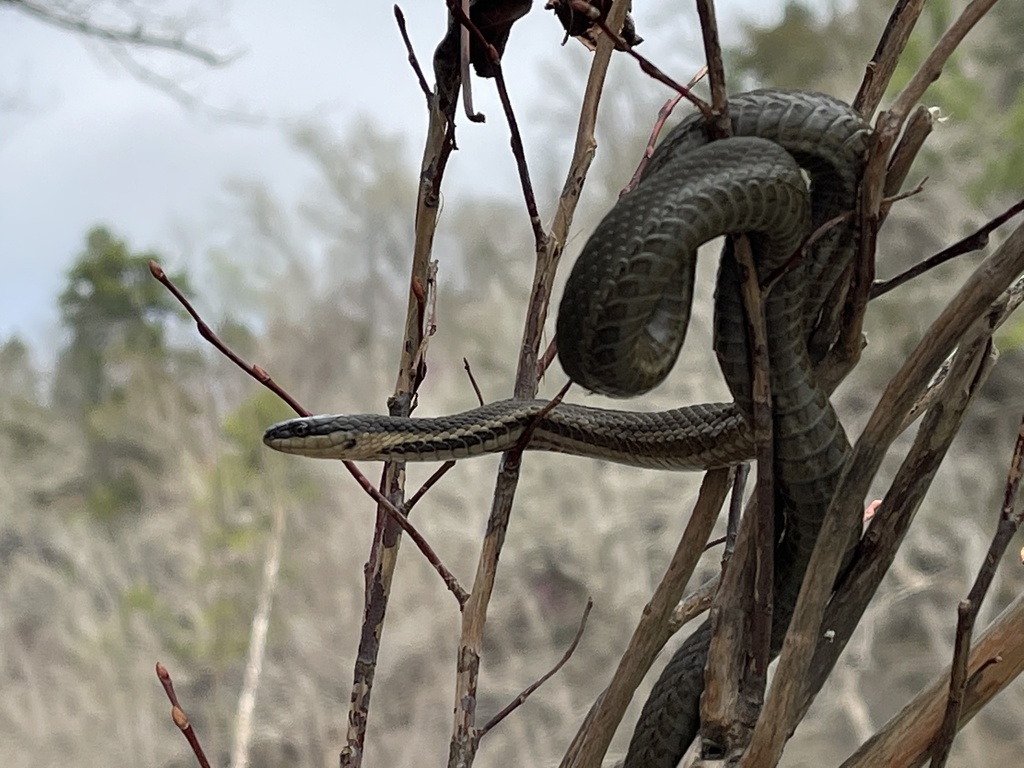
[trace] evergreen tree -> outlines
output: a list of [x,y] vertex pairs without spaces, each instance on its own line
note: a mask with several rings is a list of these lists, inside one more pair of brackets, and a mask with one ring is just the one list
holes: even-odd
[[[148,266],[155,253],[131,253],[126,243],[101,226],[87,233],[85,249],[67,273],[67,284],[59,298],[60,318],[69,338],[59,354],[54,384],[54,404],[70,417],[72,427],[81,431],[86,447],[86,467],[74,490],[83,494],[89,514],[107,520],[126,510],[138,508],[141,501],[140,468],[152,472],[161,466],[155,433],[144,428],[145,416],[140,412],[173,377],[169,366],[173,356],[166,342],[167,324],[177,311],[172,298],[151,276]],[[177,275],[175,282],[188,292],[186,277]]]
[[[58,406],[72,409],[79,413],[117,397],[119,388],[113,364],[116,351],[137,352],[159,362],[166,359],[166,323],[176,310],[173,300],[162,286],[152,278],[147,264],[157,256],[151,252],[132,254],[124,241],[117,238],[104,227],[96,227],[87,234],[85,249],[67,273],[67,285],[59,297],[61,323],[70,335],[69,342],[60,353],[55,385],[55,401]],[[187,279],[178,275],[174,280],[188,292]]]

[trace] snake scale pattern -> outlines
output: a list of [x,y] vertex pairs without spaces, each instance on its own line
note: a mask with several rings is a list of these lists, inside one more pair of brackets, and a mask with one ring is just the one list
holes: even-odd
[[[819,528],[850,446],[826,393],[814,381],[813,368],[835,335],[832,313],[836,288],[857,247],[857,232],[850,222],[833,226],[795,261],[791,259],[811,232],[836,216],[854,210],[870,128],[851,107],[826,95],[801,91],[762,90],[734,96],[728,101],[733,137],[712,143],[699,114],[683,120],[656,149],[637,188],[617,202],[592,234],[569,275],[557,318],[558,357],[571,379],[587,389],[618,397],[641,395],[662,381],[676,362],[689,320],[697,247],[721,235],[748,234],[761,282],[784,265],[791,265],[766,297],[773,423],[776,532],[772,653],[781,645]],[[530,449],[552,450],[647,467],[688,470],[727,466],[753,457],[750,352],[740,291],[740,274],[727,237],[715,290],[714,349],[735,402],[692,406],[659,413],[612,411],[563,403],[543,414],[544,401],[502,401],[448,417],[396,419],[377,415],[335,415],[293,419],[268,428],[265,444],[283,452],[325,458],[432,461],[462,458],[511,449],[535,420]],[[686,639],[664,669],[644,707],[629,746],[625,768],[672,768],[699,731],[699,707],[711,630],[707,622]]]

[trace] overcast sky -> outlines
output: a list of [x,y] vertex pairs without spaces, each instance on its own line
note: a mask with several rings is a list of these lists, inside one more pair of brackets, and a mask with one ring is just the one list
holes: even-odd
[[[56,339],[55,299],[69,265],[81,249],[85,232],[96,223],[106,223],[136,250],[158,248],[172,268],[182,255],[173,251],[185,231],[201,240],[204,228],[213,228],[227,178],[264,179],[285,199],[294,199],[310,177],[311,168],[291,147],[280,125],[251,126],[217,120],[186,109],[159,90],[139,83],[100,45],[53,28],[0,3],[0,233],[0,341],[14,333],[50,347]],[[196,4],[207,16],[196,23],[196,39],[219,51],[241,53],[229,67],[210,70],[170,56],[151,56],[147,61],[213,106],[284,118],[315,115],[339,132],[360,113],[408,135],[411,161],[417,156],[425,123],[422,95],[410,70],[389,1],[317,0],[286,4],[266,0]],[[510,91],[519,105],[542,97],[551,64],[579,66],[580,59],[561,47],[562,29],[538,0],[529,16],[515,27],[506,60]],[[477,106],[492,116],[483,129],[462,122],[460,144],[463,154],[446,181],[455,191],[515,183],[510,159],[505,166],[509,179],[473,178],[466,155],[507,153],[507,133],[488,82],[476,87]],[[402,3],[416,50],[426,70],[446,23],[442,0],[408,0]],[[682,37],[694,39],[696,19],[690,6],[682,19],[650,14],[650,4],[642,2],[637,21],[649,52]],[[726,42],[739,15],[766,20],[778,3],[719,2]]]

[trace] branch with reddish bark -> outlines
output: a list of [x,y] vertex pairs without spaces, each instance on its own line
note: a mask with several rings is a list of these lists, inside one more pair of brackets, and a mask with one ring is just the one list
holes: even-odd
[[171,718],[188,742],[201,768],[210,768],[210,764],[202,748],[197,735],[178,700],[169,671],[161,663],[157,662],[155,669],[158,678],[171,705]]
[[[279,396],[300,416],[311,416],[311,412],[303,407],[260,366],[246,362],[225,344],[200,316],[189,301],[174,284],[155,260],[149,264],[152,275],[169,290],[195,320],[200,335],[245,372]],[[442,562],[432,547],[398,507],[369,482],[365,475],[350,461],[343,459],[342,463],[367,494],[381,505],[391,520],[407,533],[441,577],[447,587],[462,605],[467,596],[458,581]]]

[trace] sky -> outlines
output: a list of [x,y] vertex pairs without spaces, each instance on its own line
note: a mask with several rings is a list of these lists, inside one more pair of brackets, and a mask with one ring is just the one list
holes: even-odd
[[[102,44],[53,28],[0,2],[0,178],[0,343],[15,333],[44,349],[58,343],[55,299],[90,226],[106,224],[134,250],[158,249],[170,270],[190,257],[183,243],[217,227],[228,179],[265,180],[284,201],[297,199],[313,173],[307,162],[291,146],[281,121],[313,118],[339,132],[360,114],[407,136],[414,162],[426,122],[423,100],[395,23],[391,3],[312,0],[287,4],[265,0],[193,4],[192,39],[216,51],[238,54],[229,66],[211,69],[172,55],[145,54],[145,61],[211,107],[269,117],[258,126],[214,118],[206,110],[188,110],[165,93],[132,77]],[[540,103],[550,74],[561,66],[581,66],[578,52],[561,47],[562,29],[540,0],[514,29],[504,64],[511,95],[517,104]],[[517,189],[505,126],[490,83],[478,83],[474,92],[478,108],[491,116],[484,127],[460,128],[461,159],[446,179],[454,193]],[[402,4],[414,46],[430,80],[429,61],[447,23],[443,0],[407,0]],[[681,19],[644,3],[636,21],[649,53],[680,38],[694,39],[696,19],[691,7]],[[740,17],[768,22],[778,3],[719,2],[719,14],[726,43]],[[472,162],[499,153],[509,158],[495,176],[494,163]],[[190,7],[172,0],[159,5],[170,10]],[[473,167],[488,167],[488,176],[474,176]],[[532,134],[524,131],[529,154]]]

